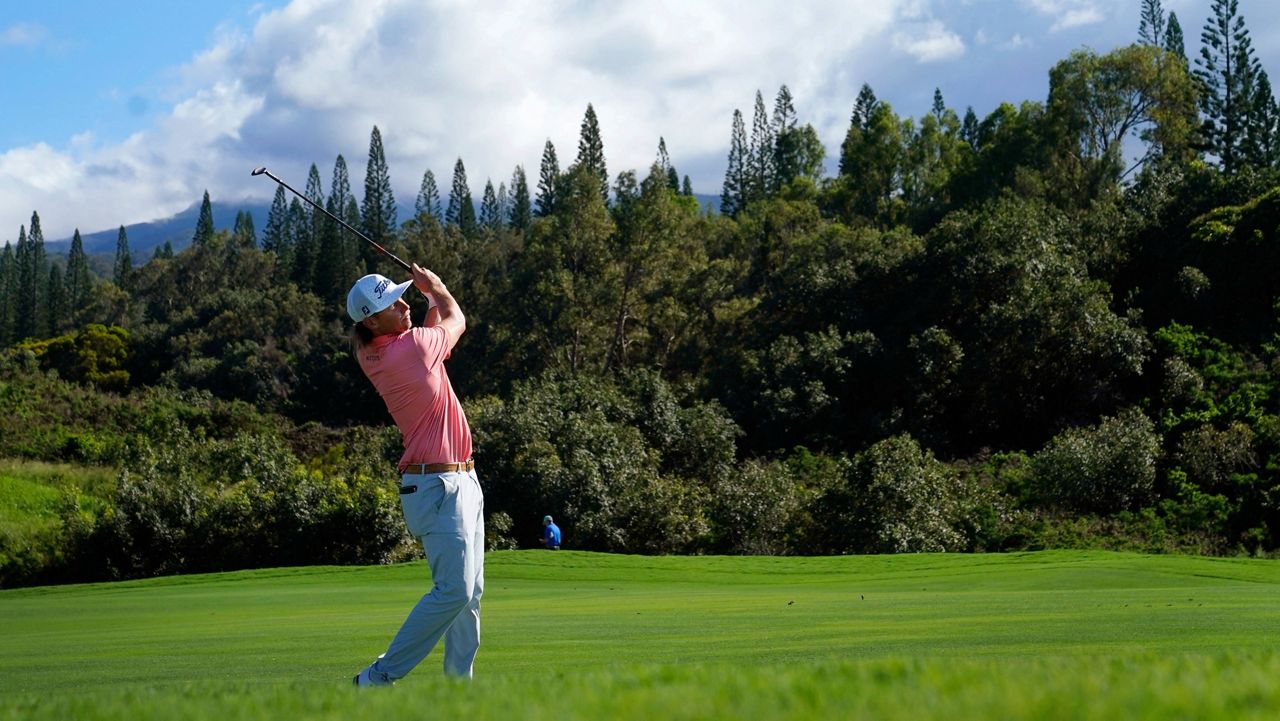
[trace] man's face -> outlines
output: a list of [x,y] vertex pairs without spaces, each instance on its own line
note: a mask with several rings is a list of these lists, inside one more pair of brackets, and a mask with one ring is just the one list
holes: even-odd
[[398,333],[408,330],[412,327],[411,310],[407,302],[402,299],[397,299],[397,301],[387,308],[371,316],[363,321],[375,336]]

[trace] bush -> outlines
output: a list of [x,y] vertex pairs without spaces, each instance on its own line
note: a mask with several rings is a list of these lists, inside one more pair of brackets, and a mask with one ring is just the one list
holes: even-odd
[[1136,409],[1128,409],[1091,427],[1072,428],[1054,437],[1046,447],[1034,455],[1032,462],[1033,483],[1042,502],[1079,512],[1108,514],[1123,510],[1139,508],[1152,500],[1160,442],[1152,421]]
[[711,511],[717,532],[717,549],[731,553],[765,555],[779,555],[789,550],[788,535],[794,517],[805,503],[804,487],[787,466],[779,462],[767,463],[756,461],[747,461],[716,487]]
[[706,490],[719,478],[731,474],[737,428],[717,405],[681,401],[658,375],[647,371],[625,376],[620,383],[592,378],[547,376],[515,384],[509,402],[485,397],[467,405],[476,451],[491,510],[508,513],[514,521],[513,535],[518,539],[536,539],[539,519],[547,512],[555,516],[564,533],[566,545],[587,550],[667,552],[695,551],[707,536]]
[[967,550],[973,542],[966,530],[979,527],[984,493],[978,488],[967,484],[959,473],[936,459],[908,435],[899,435],[879,442],[854,457],[843,485],[832,490],[819,501],[824,522],[827,549],[833,552],[930,552]]

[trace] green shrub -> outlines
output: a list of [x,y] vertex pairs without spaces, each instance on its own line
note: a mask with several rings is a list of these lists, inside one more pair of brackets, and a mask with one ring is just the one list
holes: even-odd
[[1135,409],[1128,409],[1093,426],[1069,429],[1054,437],[1032,460],[1032,472],[1037,494],[1044,502],[1078,512],[1106,514],[1141,507],[1152,500],[1156,475],[1156,464],[1160,451],[1160,440],[1150,419]]
[[956,470],[939,461],[907,434],[882,440],[853,458],[844,484],[826,493],[818,502],[824,528],[826,549],[831,552],[927,552],[968,550],[974,542],[969,533],[983,525],[984,507],[990,505],[992,499],[980,488],[971,484]]
[[785,464],[777,462],[746,461],[733,474],[716,486],[711,508],[717,532],[719,550],[741,554],[774,555],[787,552],[789,544],[789,534],[793,518],[803,506],[805,501],[804,486]]

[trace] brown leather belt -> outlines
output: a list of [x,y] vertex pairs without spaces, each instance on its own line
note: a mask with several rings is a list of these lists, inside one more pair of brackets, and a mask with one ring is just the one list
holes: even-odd
[[401,471],[401,475],[416,474],[426,474],[441,473],[464,472],[472,470],[475,465],[474,459],[468,459],[467,461],[455,463],[435,463],[429,464],[415,463],[407,464]]

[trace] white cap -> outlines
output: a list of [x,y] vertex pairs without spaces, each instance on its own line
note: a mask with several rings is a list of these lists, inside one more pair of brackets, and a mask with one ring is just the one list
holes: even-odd
[[389,307],[396,302],[411,285],[413,281],[409,280],[397,285],[381,274],[369,274],[359,279],[349,291],[347,299],[347,312],[354,322],[359,322]]

